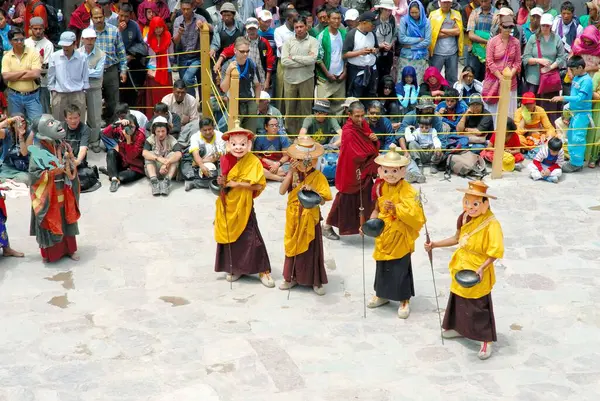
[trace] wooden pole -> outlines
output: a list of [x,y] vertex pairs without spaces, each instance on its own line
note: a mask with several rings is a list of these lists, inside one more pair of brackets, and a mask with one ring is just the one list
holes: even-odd
[[200,32],[200,45],[201,53],[200,51],[201,65],[201,77],[200,98],[202,106],[202,117],[207,118],[211,117],[210,109],[211,105],[210,103],[211,87],[210,83],[212,79],[211,72],[211,63],[209,51],[210,51],[210,29],[208,23],[203,23]]
[[229,100],[228,107],[228,129],[232,129],[235,127],[235,123],[239,118],[239,72],[237,68],[234,68],[230,74],[230,86],[228,96]]
[[492,179],[497,179],[502,178],[502,165],[505,143],[509,105],[510,103],[511,81],[512,79],[510,70],[507,66],[502,73],[503,77],[500,81],[499,96],[497,114],[497,120],[495,132],[494,158],[492,164]]

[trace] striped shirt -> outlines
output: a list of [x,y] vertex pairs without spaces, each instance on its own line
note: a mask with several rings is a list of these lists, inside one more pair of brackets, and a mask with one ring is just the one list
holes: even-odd
[[117,28],[109,24],[105,24],[104,29],[100,32],[96,27],[96,32],[97,36],[96,45],[100,50],[104,51],[106,55],[105,68],[106,69],[118,63],[120,66],[120,72],[127,72],[127,61],[125,49],[121,36]]
[[493,17],[498,11],[494,6],[486,13],[488,14],[484,13],[480,6],[474,10],[470,14],[467,26],[467,31],[479,31],[490,32],[491,30]]

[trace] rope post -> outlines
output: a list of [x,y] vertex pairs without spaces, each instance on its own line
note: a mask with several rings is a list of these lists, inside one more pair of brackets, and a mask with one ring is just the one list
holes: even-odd
[[211,105],[210,104],[211,88],[210,83],[212,79],[210,65],[211,67],[210,56],[210,29],[208,23],[203,23],[199,34],[200,36],[200,45],[201,53],[200,51],[201,63],[201,80],[200,95],[202,107],[202,118],[208,118],[211,116],[210,109]]
[[502,73],[503,77],[500,81],[497,120],[495,135],[494,156],[492,164],[492,179],[497,179],[502,178],[502,164],[505,145],[506,132],[509,106],[510,102],[510,93],[512,76],[509,68],[507,66]]
[[236,120],[239,120],[239,72],[237,68],[234,68],[230,73],[230,86],[228,96],[229,100],[228,107],[228,125],[229,129],[233,129]]

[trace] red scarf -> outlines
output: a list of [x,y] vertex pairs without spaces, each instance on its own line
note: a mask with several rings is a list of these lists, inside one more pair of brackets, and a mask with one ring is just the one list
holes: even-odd
[[[423,77],[423,82],[426,82],[430,89],[430,92],[440,90],[442,86],[447,86],[449,85],[447,81],[441,74],[439,70],[436,67],[432,66],[426,69]],[[433,77],[437,79],[437,84],[433,85],[429,82],[429,78]]]
[[[365,119],[362,121],[362,125],[358,126],[349,118],[342,129],[342,140],[336,172],[335,185],[339,192],[352,194],[358,192],[362,182],[376,175],[377,171],[377,166],[373,161],[378,155],[380,145],[379,141],[374,142],[369,139],[369,135],[373,133]],[[356,172],[360,167],[361,175],[360,181],[357,179]]]
[[[150,22],[148,36],[148,45],[156,53],[156,69],[155,80],[162,85],[168,85],[169,81],[168,58],[167,54],[171,43],[172,38],[164,20],[159,17],[153,17]],[[159,41],[159,37],[156,36],[155,29],[162,27],[164,31],[160,37],[160,44]]]

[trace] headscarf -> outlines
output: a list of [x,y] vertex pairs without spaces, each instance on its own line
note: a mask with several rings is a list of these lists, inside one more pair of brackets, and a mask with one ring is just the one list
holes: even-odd
[[[449,85],[445,78],[441,74],[439,70],[435,66],[431,66],[426,69],[423,77],[423,81],[427,83],[431,91],[441,90],[441,86],[449,86]],[[428,80],[432,77],[434,77],[438,80],[436,85],[431,85]]]
[[401,80],[397,84],[395,89],[398,96],[404,97],[405,93],[404,86],[406,85],[405,82],[406,77],[411,76],[413,80],[412,85],[418,90],[418,85],[416,71],[414,67],[410,66],[405,66],[401,73]]
[[144,0],[138,7],[138,23],[142,26],[147,26],[151,22],[147,20],[146,13],[146,9],[150,9],[154,12],[155,16],[159,16],[159,8],[156,2],[147,0]]
[[[410,11],[411,7],[415,4],[418,6],[420,15],[418,22],[411,17],[409,12],[405,15],[402,18],[402,23],[407,25],[407,37],[416,37],[425,38],[426,34],[425,30],[427,26],[427,15],[424,8],[422,4],[419,0],[413,0],[409,3],[408,10]],[[413,60],[423,59],[427,57],[428,53],[427,47],[422,49],[411,49],[412,51]]]
[[[155,53],[157,55],[156,60],[156,67],[157,67],[155,79],[160,85],[168,85],[169,81],[168,58],[167,53],[171,43],[171,35],[164,20],[160,17],[156,16],[150,22],[150,26],[148,34],[148,45]],[[155,33],[155,28],[163,27],[163,32],[160,38],[160,45],[159,40]]]
[[[593,25],[588,25],[583,31],[579,38],[576,39],[572,46],[572,55],[590,55],[600,57],[600,31]],[[587,39],[592,41],[592,45],[587,45],[582,39]]]

